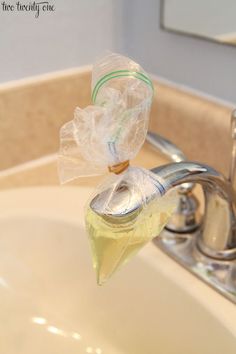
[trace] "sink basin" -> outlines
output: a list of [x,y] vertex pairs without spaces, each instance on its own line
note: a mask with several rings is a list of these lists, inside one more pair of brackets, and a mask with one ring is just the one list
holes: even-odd
[[83,205],[91,193],[91,189],[84,187],[36,187],[1,191],[0,193],[0,352],[6,354],[78,354],[82,353],[103,354],[223,354],[236,354],[236,309],[234,305],[192,275],[165,255],[152,243],[148,244],[137,256],[102,287],[97,286],[91,260],[88,240],[85,232],[83,220]]

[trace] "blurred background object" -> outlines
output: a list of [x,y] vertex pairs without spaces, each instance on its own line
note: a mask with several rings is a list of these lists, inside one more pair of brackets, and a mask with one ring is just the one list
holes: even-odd
[[236,23],[235,18],[236,8],[236,4],[235,0],[200,0],[196,1],[192,0],[163,0],[161,17],[161,21],[163,28],[184,34],[187,34],[197,36],[215,41],[233,45],[236,45]]

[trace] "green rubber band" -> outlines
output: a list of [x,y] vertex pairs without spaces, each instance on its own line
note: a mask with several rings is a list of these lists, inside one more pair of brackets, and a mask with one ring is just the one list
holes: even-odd
[[152,85],[152,83],[150,79],[144,74],[143,73],[129,70],[118,70],[109,73],[105,75],[101,78],[100,78],[95,87],[94,90],[96,89],[96,86],[100,84],[100,81],[104,81],[107,78],[113,77],[114,74],[120,74],[120,73],[124,74],[124,73],[129,75],[126,76],[136,76],[141,77],[150,84]]
[[93,90],[92,95],[92,99],[93,103],[95,103],[98,92],[102,85],[103,87],[104,83],[112,79],[120,77],[133,77],[138,79],[144,82],[149,86],[150,86],[152,90],[154,90],[153,87],[152,81],[145,75],[143,73],[127,70],[119,70],[107,74],[100,79],[96,84]]
[[[143,81],[153,89],[153,86],[151,81],[148,77],[143,74],[139,72],[135,72],[127,70],[118,70],[120,71],[116,71],[109,73],[101,78],[97,83],[94,89],[92,94],[92,98],[93,102],[95,102],[98,91],[103,84],[108,81],[114,78],[118,77],[122,77],[129,76],[137,78]],[[118,75],[113,75],[116,74]]]

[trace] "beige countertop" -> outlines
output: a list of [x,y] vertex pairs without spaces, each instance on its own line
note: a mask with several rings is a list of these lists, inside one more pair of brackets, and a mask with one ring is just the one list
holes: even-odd
[[[57,154],[46,157],[26,163],[4,171],[0,173],[0,189],[18,188],[22,187],[48,185],[58,185],[60,184],[57,172]],[[149,145],[146,143],[137,156],[131,163],[132,165],[147,168],[152,168],[169,162],[164,158]],[[106,176],[98,176],[94,177],[81,177],[65,185],[76,185],[90,187],[95,187]]]

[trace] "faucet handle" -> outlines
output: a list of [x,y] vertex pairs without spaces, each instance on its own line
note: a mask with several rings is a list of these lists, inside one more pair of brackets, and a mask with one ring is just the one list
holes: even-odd
[[[146,140],[149,144],[164,156],[168,158],[170,161],[175,162],[177,163],[186,161],[187,159],[183,152],[173,143],[167,139],[156,133],[154,133],[150,131],[147,132]],[[188,194],[194,188],[194,184],[192,183],[184,183],[179,187],[179,191],[183,194]]]
[[[179,197],[177,207],[165,228],[170,231],[176,233],[180,233],[193,232],[198,229],[201,224],[201,215],[199,211],[199,203],[192,191],[195,185],[196,184],[188,182],[181,184],[178,188],[178,193]],[[159,135],[155,133],[148,131],[146,141],[152,145],[155,149],[170,160],[177,163],[183,162],[187,160],[183,152],[174,144],[170,141]]]
[[148,130],[146,138],[147,142],[151,144],[154,148],[160,152],[169,159],[174,162],[179,162],[186,161],[186,158],[183,152],[174,144],[165,138],[156,133],[149,131]]

